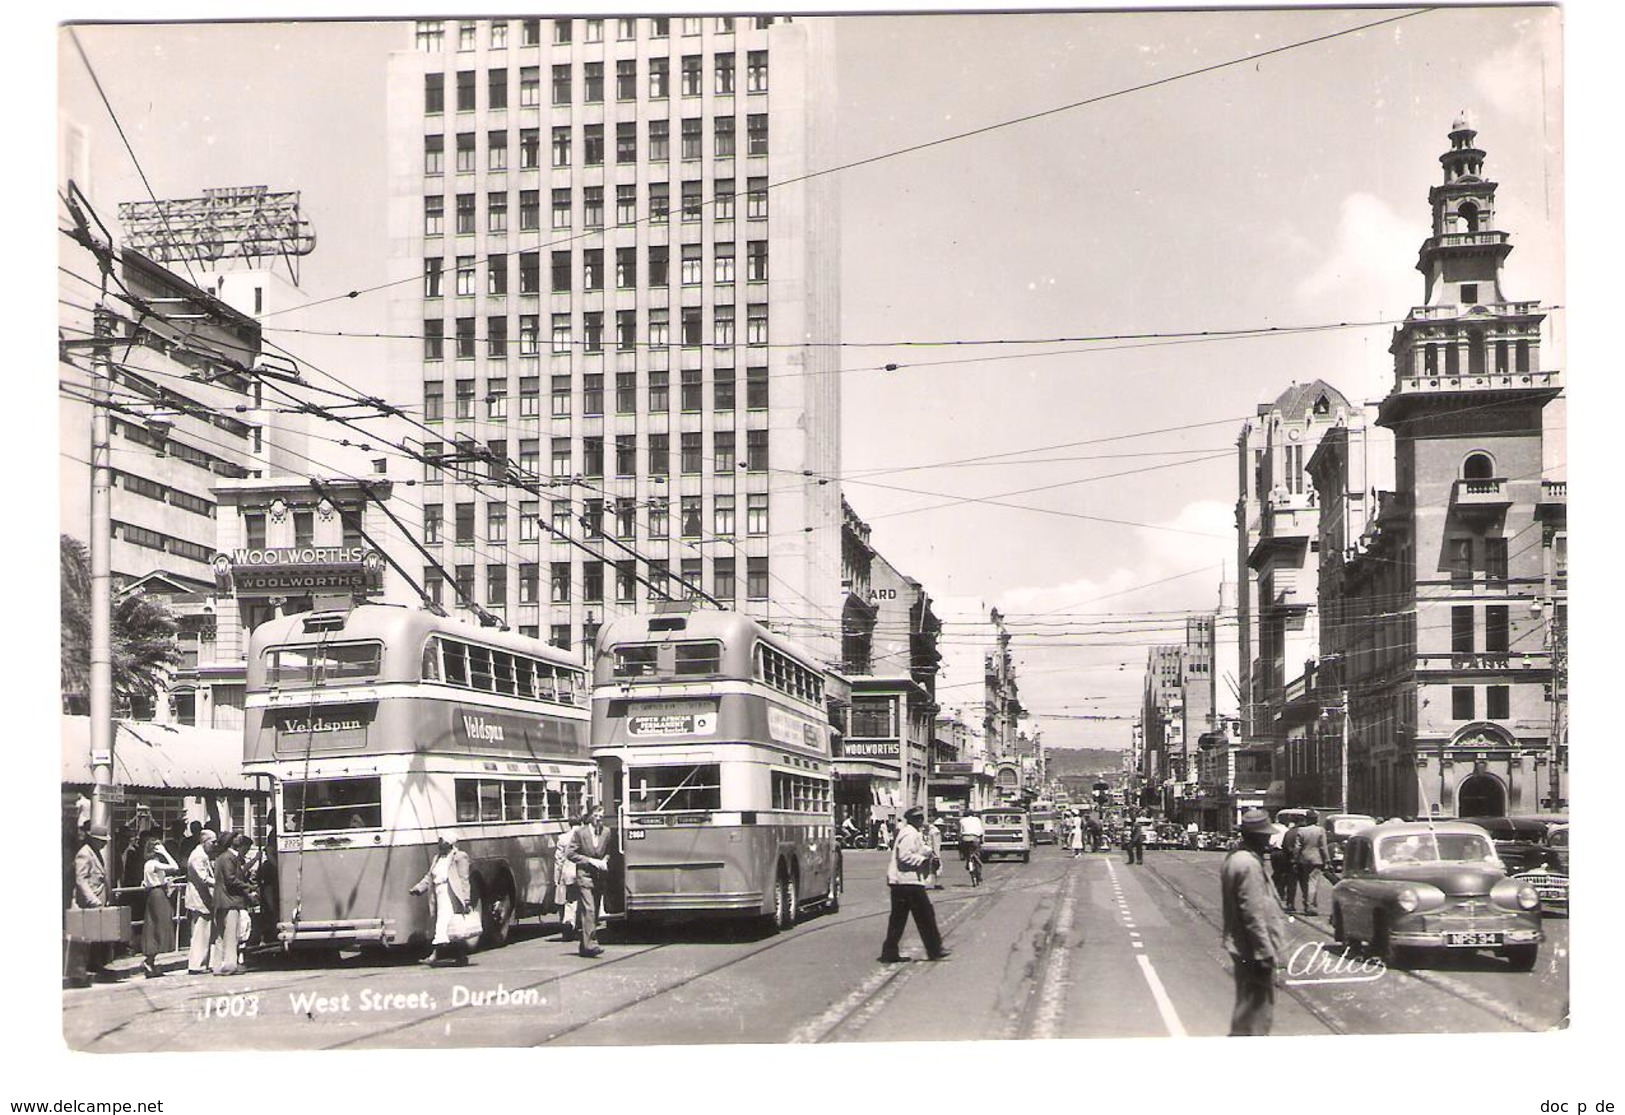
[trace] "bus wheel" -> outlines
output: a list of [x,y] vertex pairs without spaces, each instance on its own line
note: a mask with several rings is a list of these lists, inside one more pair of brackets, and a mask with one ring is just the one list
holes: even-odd
[[511,880],[504,876],[499,878],[492,888],[493,894],[487,899],[481,899],[480,908],[482,926],[481,941],[483,948],[495,948],[504,945],[508,940],[515,914],[515,907]]
[[774,930],[783,931],[792,928],[796,922],[798,894],[796,885],[792,871],[787,865],[780,863],[775,891]]

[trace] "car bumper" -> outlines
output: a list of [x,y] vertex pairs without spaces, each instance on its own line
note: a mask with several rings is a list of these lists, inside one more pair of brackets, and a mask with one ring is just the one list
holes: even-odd
[[1390,929],[1390,938],[1394,944],[1408,948],[1465,949],[1540,944],[1545,938],[1539,923],[1538,911],[1525,916],[1512,915],[1506,916],[1483,915],[1470,917],[1422,914],[1403,919]]

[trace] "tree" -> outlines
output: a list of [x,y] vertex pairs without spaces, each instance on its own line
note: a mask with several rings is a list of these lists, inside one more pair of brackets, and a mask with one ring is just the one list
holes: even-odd
[[[112,682],[114,709],[122,711],[151,706],[167,686],[171,671],[181,658],[177,637],[178,624],[165,603],[138,590],[114,596],[112,607]],[[89,712],[91,583],[87,547],[65,534],[61,538],[61,684],[64,712],[83,714]]]

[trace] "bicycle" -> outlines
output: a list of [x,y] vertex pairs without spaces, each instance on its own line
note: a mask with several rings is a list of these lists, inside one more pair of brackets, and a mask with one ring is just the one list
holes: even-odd
[[966,867],[971,879],[972,887],[980,886],[982,882],[982,859],[979,845],[973,843],[969,848],[966,855]]

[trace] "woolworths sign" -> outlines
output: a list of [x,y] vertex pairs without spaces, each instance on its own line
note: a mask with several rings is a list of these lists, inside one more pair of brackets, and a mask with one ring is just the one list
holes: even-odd
[[212,564],[220,590],[242,598],[256,598],[334,593],[366,596],[382,588],[383,558],[379,553],[361,546],[307,547],[284,548],[245,548],[218,555]]

